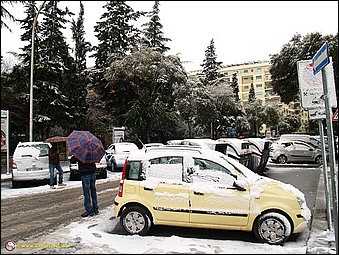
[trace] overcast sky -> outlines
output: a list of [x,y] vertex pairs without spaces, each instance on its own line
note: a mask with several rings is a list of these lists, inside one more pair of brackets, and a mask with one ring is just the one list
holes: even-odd
[[[160,21],[163,26],[164,36],[171,39],[167,46],[171,48],[168,54],[180,54],[181,60],[188,63],[184,64],[187,71],[199,69],[205,57],[205,52],[213,37],[215,45],[217,60],[225,64],[233,64],[259,60],[269,60],[269,55],[279,53],[283,45],[287,43],[297,32],[303,36],[313,32],[319,32],[323,35],[338,34],[338,1],[211,1],[160,1]],[[102,7],[106,1],[84,1],[85,15],[84,25],[86,32],[85,38],[95,46],[98,42],[93,30],[105,10]],[[10,33],[7,29],[1,29],[1,54],[10,51],[20,52],[19,47],[23,46],[20,42],[21,31],[18,26],[8,20],[5,20],[14,33]],[[136,11],[151,11],[155,1],[126,1]],[[74,19],[78,19],[79,9],[79,1],[61,1],[60,6],[67,6],[75,14]],[[16,4],[14,9],[7,4],[5,6],[16,18],[24,18],[22,4]],[[74,47],[71,37],[71,32],[69,28],[64,33],[70,46]],[[87,66],[93,66],[94,58],[88,58]],[[41,5],[42,1],[37,1],[37,7]],[[142,19],[140,23],[144,23],[149,20]],[[37,20],[41,21],[41,17]]]

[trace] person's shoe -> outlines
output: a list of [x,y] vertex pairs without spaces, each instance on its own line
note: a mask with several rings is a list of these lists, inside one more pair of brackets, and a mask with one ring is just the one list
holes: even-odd
[[64,183],[59,183],[58,186],[66,186],[66,184]]
[[87,212],[87,211],[84,213],[80,215],[83,217],[93,216],[95,213],[93,212]]
[[50,188],[52,189],[56,189],[53,184],[52,186],[51,184]]
[[94,214],[97,215],[99,214],[99,211],[95,211]]

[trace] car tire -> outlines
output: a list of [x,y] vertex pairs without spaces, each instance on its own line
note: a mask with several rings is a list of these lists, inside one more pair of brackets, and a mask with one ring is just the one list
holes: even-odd
[[285,164],[287,161],[287,160],[286,156],[282,155],[281,155],[277,158],[277,162],[281,164]]
[[253,230],[255,236],[260,242],[267,243],[275,245],[279,245],[283,243],[288,240],[292,233],[292,229],[290,221],[283,215],[279,213],[273,212],[269,212],[262,215],[256,220],[254,225]]
[[123,228],[126,232],[127,233],[132,235],[136,234],[142,236],[146,235],[151,227],[152,223],[151,222],[151,218],[148,211],[145,209],[141,207],[137,206],[131,206],[122,211],[120,218],[120,223]]
[[315,160],[315,163],[319,165],[321,165],[323,163],[322,156],[317,156]]

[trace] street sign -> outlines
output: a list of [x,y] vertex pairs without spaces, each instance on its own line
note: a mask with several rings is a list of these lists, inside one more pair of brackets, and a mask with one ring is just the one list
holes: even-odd
[[[302,107],[306,109],[314,109],[321,108],[325,109],[324,93],[322,77],[323,73],[327,78],[327,86],[328,90],[327,97],[328,97],[330,106],[336,108],[337,106],[337,101],[335,88],[334,77],[332,57],[329,57],[330,63],[324,67],[323,72],[320,72],[315,75],[313,73],[311,60],[302,60],[297,62],[298,79],[300,91],[300,95]],[[317,117],[319,117],[319,110],[317,113]]]
[[326,41],[314,56],[312,59],[313,71],[314,75],[319,72],[319,71],[329,63],[328,52],[328,46],[327,41]]
[[337,109],[332,118],[332,121],[338,121],[338,109]]

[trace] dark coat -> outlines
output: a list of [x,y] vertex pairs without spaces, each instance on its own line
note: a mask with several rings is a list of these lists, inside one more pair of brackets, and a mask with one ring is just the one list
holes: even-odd
[[59,164],[60,160],[59,152],[55,146],[52,146],[49,150],[49,163],[53,165],[55,165]]
[[70,160],[71,165],[72,164],[74,164],[78,163],[78,165],[81,176],[92,174],[94,174],[96,170],[96,164],[94,163],[83,163],[75,157],[73,155]]

